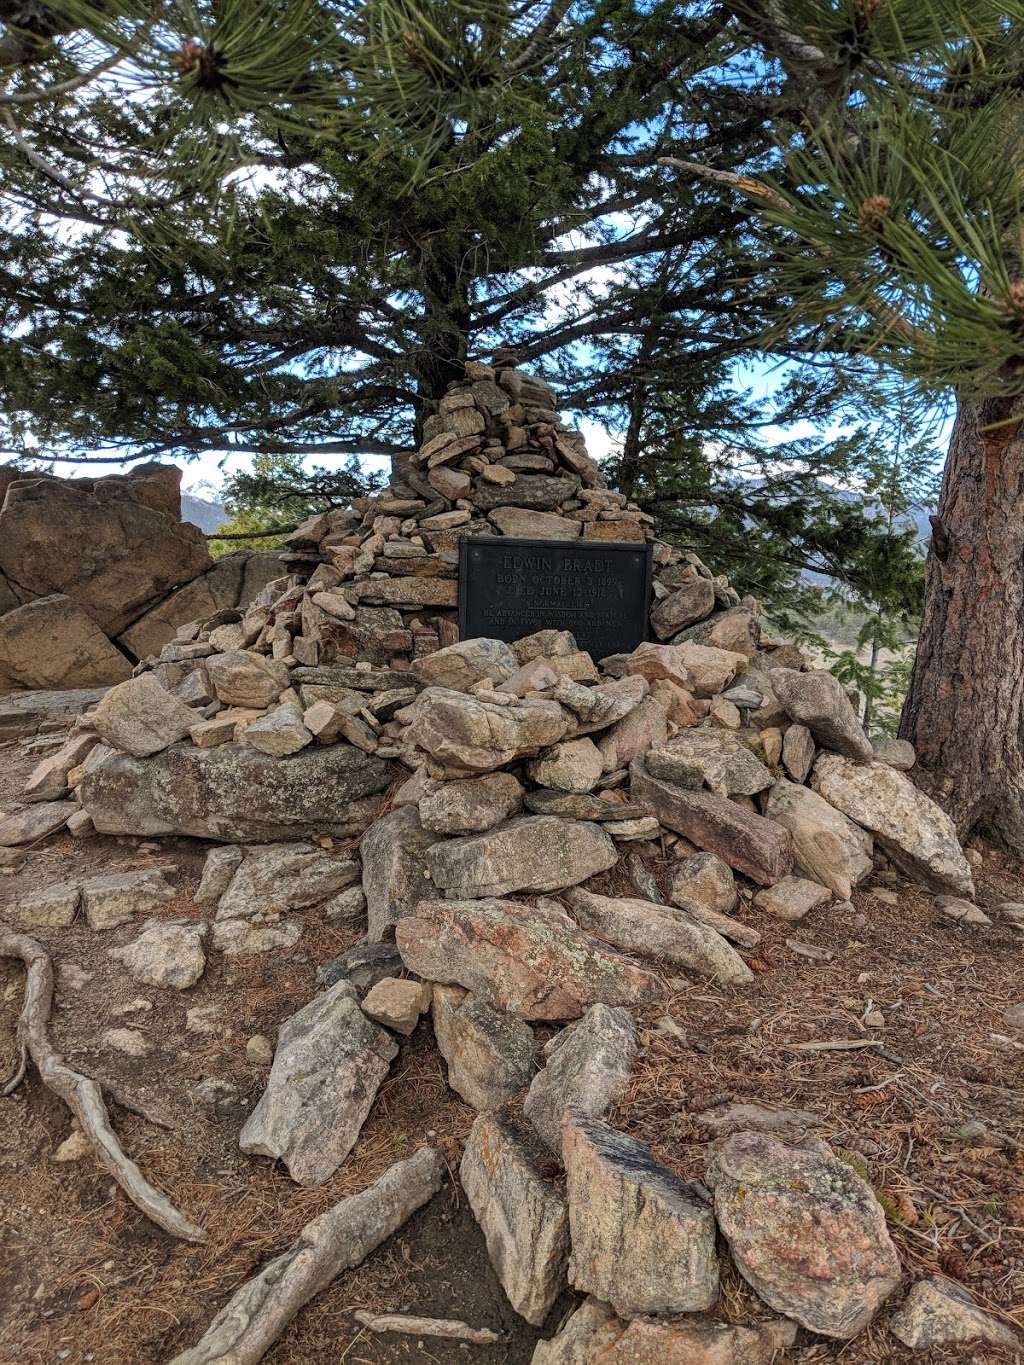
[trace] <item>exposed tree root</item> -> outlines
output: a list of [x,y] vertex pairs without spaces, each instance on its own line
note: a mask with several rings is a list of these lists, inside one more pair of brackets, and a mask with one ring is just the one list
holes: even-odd
[[112,1128],[100,1085],[68,1066],[49,1041],[47,1029],[53,998],[53,969],[50,957],[38,941],[0,923],[0,956],[20,959],[26,967],[25,997],[17,1028],[19,1059],[14,1076],[2,1091],[9,1096],[24,1077],[29,1059],[34,1064],[44,1085],[68,1105],[92,1144],[99,1160],[136,1206],[157,1225],[175,1237],[194,1242],[205,1240],[205,1231],[185,1218],[158,1189],[150,1185],[136,1164],[124,1152]]
[[412,1157],[392,1165],[377,1182],[359,1194],[346,1198],[307,1224],[290,1247],[242,1285],[216,1317],[198,1344],[176,1356],[170,1365],[256,1365],[306,1303],[329,1284],[342,1270],[356,1266],[434,1195],[440,1187],[446,1165],[438,1150],[423,1146]]

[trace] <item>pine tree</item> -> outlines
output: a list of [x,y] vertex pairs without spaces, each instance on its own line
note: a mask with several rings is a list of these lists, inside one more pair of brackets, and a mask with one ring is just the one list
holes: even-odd
[[1021,150],[1024,11],[1016,0],[930,0],[786,0],[778,4],[743,3],[743,21],[761,42],[766,61],[810,97],[808,133],[801,146],[782,138],[778,165],[771,174],[752,177],[723,159],[674,167],[682,177],[730,187],[745,199],[777,255],[775,291],[780,307],[775,337],[798,325],[818,330],[823,350],[876,357],[902,383],[912,382],[926,405],[953,398],[956,414],[927,561],[922,630],[900,733],[918,749],[918,779],[947,807],[963,834],[980,825],[1024,852],[1024,502],[1024,285]]

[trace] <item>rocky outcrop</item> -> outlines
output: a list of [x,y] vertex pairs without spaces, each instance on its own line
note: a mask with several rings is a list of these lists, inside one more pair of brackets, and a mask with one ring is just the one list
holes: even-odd
[[131,665],[125,655],[114,646],[87,612],[67,595],[51,594],[16,607],[0,616],[0,690],[19,687],[44,689],[87,688],[121,682],[131,675]]

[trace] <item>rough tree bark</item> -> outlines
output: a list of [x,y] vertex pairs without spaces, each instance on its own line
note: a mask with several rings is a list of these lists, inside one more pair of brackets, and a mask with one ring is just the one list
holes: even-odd
[[1024,429],[1008,400],[964,401],[959,403],[926,565],[924,617],[910,689],[901,719],[900,736],[913,742],[918,755],[917,781],[952,815],[962,838],[974,828],[984,828],[1018,853],[1024,854]]

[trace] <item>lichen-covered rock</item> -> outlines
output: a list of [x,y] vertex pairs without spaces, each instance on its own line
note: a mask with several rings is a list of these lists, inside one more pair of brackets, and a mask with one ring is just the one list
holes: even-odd
[[142,984],[179,990],[188,989],[200,979],[205,969],[206,959],[202,944],[208,930],[205,924],[181,920],[169,921],[153,921],[146,925],[138,938],[126,946],[109,950],[109,956],[123,965],[131,977]]
[[655,958],[725,984],[743,984],[752,980],[752,973],[732,946],[715,930],[668,907],[633,898],[600,896],[577,887],[567,892],[566,899],[581,926],[598,937],[632,953]]
[[394,808],[371,825],[361,840],[362,886],[366,898],[368,937],[375,940],[390,936],[393,927],[402,917],[414,913],[418,901],[433,890],[429,875],[428,854],[437,841],[435,833],[423,829],[415,805],[402,805]]
[[262,846],[245,852],[219,899],[217,910],[217,920],[237,917],[250,918],[255,914],[275,914],[319,903],[358,879],[359,869],[355,861],[306,844],[287,843]]
[[509,1100],[528,1084],[534,1072],[534,1037],[528,1025],[503,1010],[496,1009],[457,986],[435,985],[433,989],[432,1018],[438,1048],[447,1063],[449,1086],[478,1111],[494,1110]]
[[52,801],[35,803],[0,817],[0,848],[7,848],[32,843],[63,827],[79,808],[71,801]]
[[771,789],[765,809],[766,815],[789,831],[792,841],[795,867],[810,879],[830,889],[842,900],[848,900],[854,887],[870,875],[873,869],[872,837],[811,789],[780,779]]
[[81,886],[82,908],[90,928],[96,931],[106,930],[132,921],[136,915],[146,913],[160,904],[174,898],[174,888],[168,883],[160,869],[147,869],[131,872],[107,874],[88,879]]
[[160,684],[152,673],[145,673],[109,689],[95,710],[93,724],[100,738],[112,747],[140,759],[165,749],[185,736],[200,718],[197,712],[177,699]]
[[523,787],[513,773],[499,772],[479,777],[440,783],[419,799],[418,808],[422,828],[435,834],[462,835],[488,830],[518,812],[522,808]]
[[460,1167],[462,1185],[485,1240],[493,1268],[514,1310],[534,1326],[542,1323],[564,1285],[568,1253],[568,1217],[565,1199],[555,1183],[542,1175],[532,1147],[505,1121],[487,1113],[479,1115],[468,1138]]
[[278,700],[281,692],[289,686],[288,670],[283,664],[247,651],[235,650],[209,656],[205,661],[206,670],[217,699],[226,705],[262,710]]
[[313,735],[303,722],[302,708],[294,703],[285,703],[275,707],[265,716],[258,718],[245,727],[243,742],[271,756],[284,757],[298,752],[312,742]]
[[487,832],[437,843],[429,850],[428,859],[433,885],[454,897],[467,898],[499,897],[519,890],[552,891],[571,886],[613,866],[618,856],[611,838],[595,823],[564,820],[548,816],[523,816]]
[[362,833],[376,813],[381,795],[398,774],[392,763],[343,744],[320,748],[310,747],[287,759],[274,759],[245,745],[227,744],[204,750],[188,744],[178,744],[142,760],[126,754],[111,754],[93,766],[90,760],[78,789],[79,799],[101,834],[181,835],[240,842],[307,838],[319,835],[349,837]]
[[562,1120],[568,1107],[592,1118],[602,1118],[611,1105],[625,1092],[638,1046],[633,1016],[624,1008],[594,1003],[581,1018],[556,1034],[544,1047],[545,1065],[534,1077],[524,1104],[524,1114],[547,1146],[560,1157]]
[[646,770],[653,776],[689,790],[707,789],[721,796],[754,795],[772,785],[773,775],[748,747],[733,735],[712,728],[693,728],[684,730],[663,745],[651,750],[646,759]]
[[460,985],[494,1006],[526,1019],[574,1019],[591,1004],[636,1005],[653,998],[661,991],[658,979],[581,931],[568,915],[548,907],[533,907],[519,902],[490,899],[462,901],[421,901],[414,915],[398,921],[395,937],[405,965],[418,976],[436,983]]
[[581,793],[591,792],[600,780],[604,770],[601,752],[589,737],[562,741],[527,764],[529,776],[541,786],[568,792]]
[[904,1345],[917,1350],[971,1341],[984,1341],[1011,1351],[1020,1352],[1024,1347],[1021,1337],[993,1315],[977,1306],[963,1287],[940,1276],[932,1276],[915,1284],[900,1307],[889,1319],[888,1328]]
[[710,911],[717,914],[729,914],[737,905],[738,893],[732,869],[714,853],[698,853],[689,856],[679,864],[674,874],[669,898],[673,904],[687,911]]
[[873,755],[872,746],[840,682],[827,670],[800,671],[786,668],[775,668],[771,674],[772,687],[776,697],[793,721],[806,726],[820,745],[859,762],[871,761]]
[[783,766],[795,784],[804,784],[811,770],[816,753],[816,745],[809,729],[802,724],[792,723],[785,731],[781,756]]
[[900,1279],[899,1259],[887,1230],[884,1212],[867,1183],[823,1143],[812,1139],[794,1146],[764,1133],[738,1132],[722,1140],[712,1158],[706,1179],[714,1192],[715,1214],[738,1270],[767,1304],[815,1332],[841,1339],[850,1339],[868,1325]]
[[477,683],[486,679],[497,685],[511,677],[519,669],[519,661],[509,645],[500,640],[477,638],[458,642],[414,661],[410,668],[424,686],[467,692]]
[[897,865],[935,890],[949,890],[973,899],[974,891],[972,875],[951,818],[902,773],[880,762],[856,763],[835,753],[824,753],[818,756],[812,775],[813,790],[857,824],[873,833]]
[[781,1359],[777,1352],[795,1344],[795,1325],[778,1319],[752,1328],[693,1315],[671,1320],[643,1318],[624,1323],[607,1304],[588,1297],[552,1340],[538,1342],[531,1365],[769,1365]]
[[343,979],[282,1024],[267,1088],[240,1133],[240,1146],[245,1153],[280,1158],[297,1184],[323,1184],[345,1160],[354,1145],[398,1047],[387,1031],[363,1016],[354,987]]
[[673,682],[699,698],[709,698],[723,692],[735,676],[747,664],[747,657],[742,653],[690,643],[666,645],[647,642],[639,646],[629,658],[626,667],[630,674],[642,676],[651,682],[663,678]]
[[539,698],[516,699],[502,705],[450,689],[426,688],[413,705],[407,740],[429,756],[446,776],[463,776],[492,771],[520,757],[558,742],[569,728],[568,716],[557,703]]
[[698,1201],[672,1172],[654,1161],[649,1146],[612,1128],[606,1122],[569,1109],[562,1121],[562,1155],[566,1172],[571,1246],[569,1277],[575,1287],[607,1302],[624,1318],[647,1314],[694,1312],[709,1308],[718,1297],[718,1265],[715,1252],[715,1221],[709,1206]]
[[131,665],[122,653],[114,647],[87,612],[68,596],[55,594],[17,606],[0,616],[0,692],[15,686],[37,689],[86,688],[119,683],[131,676]]
[[789,875],[770,888],[766,888],[756,894],[753,900],[754,906],[777,918],[790,921],[801,920],[809,911],[826,903],[832,899],[829,889],[815,882]]
[[686,791],[652,776],[642,760],[636,760],[631,769],[631,788],[634,798],[647,802],[663,825],[681,834],[699,848],[717,854],[730,866],[762,885],[771,885],[790,872],[793,856],[792,843],[788,831],[774,821],[745,810],[734,801],[708,792]]
[[80,901],[80,887],[77,883],[57,882],[41,888],[29,889],[18,895],[11,906],[3,908],[5,916],[10,913],[19,925],[26,928],[52,929],[69,927],[74,921]]
[[598,744],[605,772],[610,772],[627,765],[650,750],[664,744],[668,736],[668,717],[666,709],[656,697],[649,693],[638,705],[601,735]]

